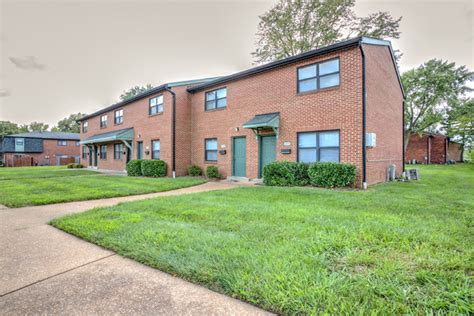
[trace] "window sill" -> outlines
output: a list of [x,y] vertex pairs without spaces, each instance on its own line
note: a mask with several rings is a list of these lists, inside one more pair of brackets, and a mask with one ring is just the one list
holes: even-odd
[[227,105],[226,107],[224,107],[213,109],[208,109],[210,110],[205,109],[205,112],[213,112],[227,109]]
[[322,92],[334,90],[336,90],[340,88],[340,85],[332,87],[331,87],[315,90],[303,92],[297,92],[296,95],[298,96],[302,96],[306,95],[315,94]]
[[216,161],[207,161],[207,160],[203,162],[206,164],[217,164],[218,163],[217,159]]
[[106,126],[101,126],[100,129],[104,129],[108,127]]
[[160,113],[153,114],[149,114],[149,117],[153,117],[157,116],[162,115],[165,113],[163,112],[158,112]]
[[124,124],[123,123],[123,122],[119,123],[114,123],[115,126],[120,125]]

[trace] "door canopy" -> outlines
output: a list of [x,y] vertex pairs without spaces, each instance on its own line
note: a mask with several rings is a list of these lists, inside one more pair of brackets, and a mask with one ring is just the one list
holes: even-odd
[[243,128],[252,129],[257,136],[260,131],[258,130],[272,128],[275,134],[278,139],[279,131],[280,115],[279,111],[274,113],[260,114],[256,115],[250,120],[243,124]]

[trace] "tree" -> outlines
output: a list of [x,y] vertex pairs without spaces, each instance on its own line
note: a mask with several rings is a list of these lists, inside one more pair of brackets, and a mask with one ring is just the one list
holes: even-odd
[[20,128],[18,125],[18,124],[8,121],[0,121],[0,138],[4,136],[13,134],[20,133]]
[[120,99],[123,101],[128,99],[132,97],[142,93],[153,88],[154,87],[150,84],[145,85],[147,86],[135,86],[125,91],[120,95]]
[[82,113],[76,113],[70,115],[62,120],[58,121],[57,126],[53,127],[51,131],[62,132],[80,133],[80,123],[77,121],[86,115]]
[[432,59],[415,69],[410,70],[402,74],[402,80],[406,95],[404,115],[405,115],[405,150],[408,144],[410,136],[416,133],[420,133],[437,124],[442,123],[444,115],[446,116],[451,106],[456,104],[466,93],[472,90],[466,84],[473,79],[473,73],[468,71],[465,66],[456,67],[455,63],[451,63],[436,59]]
[[28,131],[31,132],[43,132],[48,130],[49,129],[49,125],[44,123],[38,122],[35,121],[35,122],[30,123],[28,126]]
[[474,98],[468,98],[461,100],[450,109],[447,114],[443,123],[443,126],[446,131],[448,137],[452,139],[461,143],[461,146],[463,153],[466,148],[472,148],[472,144],[474,140]]
[[353,9],[356,0],[334,0],[330,1],[318,0],[280,0],[273,8],[260,17],[257,34],[257,49],[252,53],[257,63],[262,63],[280,59],[332,44],[342,40],[356,36],[366,36],[378,38],[399,38],[400,34],[398,30],[401,17],[395,19],[387,12],[377,12],[365,17],[357,17]]

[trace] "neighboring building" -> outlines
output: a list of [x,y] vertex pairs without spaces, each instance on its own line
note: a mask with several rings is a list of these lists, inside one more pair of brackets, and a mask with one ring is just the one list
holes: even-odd
[[76,133],[52,132],[34,132],[30,133],[24,133],[5,136],[0,141],[0,160],[4,166],[10,167],[21,166],[31,166],[60,165],[80,161],[80,144],[79,146],[80,135]]
[[81,142],[83,163],[97,168],[123,170],[129,159],[161,159],[167,162],[170,175],[185,175],[188,166],[193,163],[204,169],[210,165],[216,165],[223,176],[261,178],[264,165],[274,160],[347,162],[357,166],[357,186],[385,181],[387,168],[394,163],[398,176],[403,170],[403,92],[390,42],[360,37],[277,61],[228,76],[213,79],[164,84],[126,101],[121,102],[82,118]]
[[421,134],[415,134],[411,136],[408,144],[405,157],[406,157],[406,162],[410,163],[433,164],[443,164],[451,161],[462,162],[462,148],[461,144],[452,141],[446,136],[440,134],[426,133]]

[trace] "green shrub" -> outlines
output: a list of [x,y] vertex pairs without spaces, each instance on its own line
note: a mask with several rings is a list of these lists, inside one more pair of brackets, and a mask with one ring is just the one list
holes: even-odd
[[215,166],[208,166],[206,170],[206,174],[208,178],[219,178],[222,176],[219,173],[218,168]]
[[278,161],[274,161],[264,167],[263,174],[263,181],[265,185],[272,186],[304,186],[309,184],[309,180],[308,171],[309,164],[300,162]]
[[338,187],[345,187],[353,184],[355,180],[356,176],[356,168],[354,165],[345,163],[323,162],[315,163],[309,166],[308,173],[311,185],[321,187],[331,188]]
[[142,169],[141,171],[142,165],[142,160],[131,160],[127,163],[126,167],[127,175],[130,176],[142,176]]
[[150,177],[162,177],[166,176],[166,163],[162,160],[142,160],[141,165],[141,171],[143,176]]
[[83,165],[79,163],[75,163],[74,165],[73,163],[73,168],[83,168],[84,166]]
[[188,175],[191,176],[201,176],[202,172],[201,168],[199,166],[195,165],[190,165],[188,168]]
[[69,163],[65,166],[70,169],[73,168],[74,168],[75,163]]

